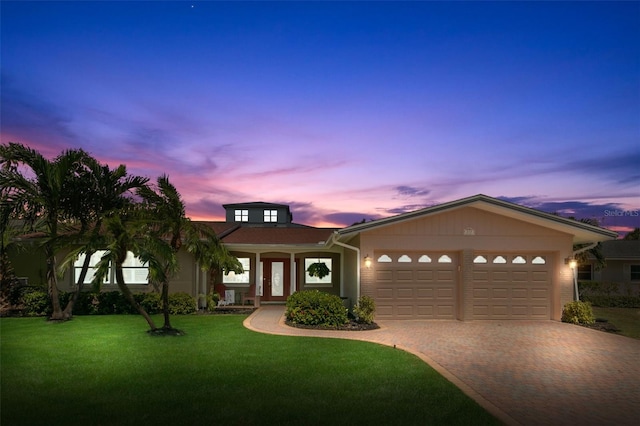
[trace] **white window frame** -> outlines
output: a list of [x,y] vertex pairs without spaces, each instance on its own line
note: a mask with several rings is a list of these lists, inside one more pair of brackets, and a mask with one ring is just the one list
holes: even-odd
[[278,210],[265,209],[264,212],[264,222],[267,223],[277,223],[278,219]]
[[250,266],[251,264],[250,258],[246,257],[242,257],[237,259],[242,265],[244,272],[240,274],[236,273],[232,271],[224,273],[222,278],[223,284],[233,284],[246,285],[250,284],[251,270]]
[[[125,284],[130,285],[148,285],[148,267],[143,263],[129,251],[125,261],[122,266],[123,274],[125,278]],[[104,250],[98,250],[91,256],[90,265],[84,280],[84,284],[91,284],[96,271],[96,266],[102,257],[107,252]],[[74,262],[73,269],[73,274],[74,284],[76,284],[82,269],[85,257],[85,254],[81,254]],[[103,285],[117,285],[115,277],[115,265],[110,263],[109,268],[109,272],[103,281]]]
[[[332,258],[323,258],[314,257],[310,258],[304,258],[305,276],[305,285],[318,286],[332,286]],[[307,270],[311,264],[320,262],[325,264],[329,270],[329,274],[323,278],[315,277],[310,276]]]
[[234,212],[234,221],[237,222],[248,222],[249,218],[248,211],[247,209],[236,209]]

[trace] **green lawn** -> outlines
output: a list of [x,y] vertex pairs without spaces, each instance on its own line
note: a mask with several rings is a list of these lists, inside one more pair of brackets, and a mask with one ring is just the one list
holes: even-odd
[[138,316],[86,316],[61,324],[48,323],[40,318],[1,318],[1,405],[0,424],[5,425],[204,425],[221,424],[225,425],[300,424],[310,425],[429,424],[499,424],[495,419],[453,385],[413,355],[392,348],[357,341],[264,335],[247,330],[242,326],[243,316],[186,316],[173,318],[174,325],[188,333],[181,337],[150,337],[145,332],[145,322]]
[[640,309],[626,308],[609,308],[593,307],[593,311],[596,318],[600,318],[607,319],[609,323],[613,324],[620,330],[619,334],[636,339],[640,339]]

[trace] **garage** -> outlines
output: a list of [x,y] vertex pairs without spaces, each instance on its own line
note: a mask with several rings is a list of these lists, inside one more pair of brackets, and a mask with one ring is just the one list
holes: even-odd
[[549,256],[544,254],[483,254],[475,255],[473,262],[472,301],[472,319],[550,319],[551,272]]
[[570,265],[577,254],[596,246],[597,242],[615,239],[617,233],[599,227],[479,194],[471,197],[367,222],[358,223],[337,232],[335,242],[345,248],[345,260],[356,265],[355,274],[345,276],[345,282],[356,283],[355,291],[348,293],[349,285],[345,285],[345,293],[354,301],[362,294],[372,296],[376,303],[376,319],[517,320],[561,320],[563,305],[575,299],[574,280],[575,272]]
[[376,276],[374,294],[377,310],[377,317],[383,319],[456,319],[456,272],[457,264],[456,257],[453,253],[395,252],[378,252],[375,256],[376,266],[375,270]]

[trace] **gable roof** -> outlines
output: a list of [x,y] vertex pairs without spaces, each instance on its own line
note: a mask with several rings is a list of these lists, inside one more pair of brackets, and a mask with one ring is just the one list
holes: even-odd
[[573,235],[573,244],[580,244],[610,240],[617,237],[617,233],[606,229],[541,211],[484,195],[480,194],[450,202],[441,204],[410,212],[347,227],[337,231],[340,236],[350,236],[365,231],[419,218],[433,215],[465,207],[472,207],[497,214]]

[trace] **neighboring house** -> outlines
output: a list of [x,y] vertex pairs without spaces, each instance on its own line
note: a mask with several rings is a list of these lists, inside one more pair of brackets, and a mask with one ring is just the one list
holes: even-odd
[[636,295],[640,294],[640,240],[613,240],[601,242],[601,251],[606,263],[604,267],[600,269],[596,267],[594,258],[590,255],[591,261],[578,267],[578,281],[593,281],[607,283],[615,283],[619,284],[618,292],[622,294],[627,294]]
[[[289,207],[281,204],[259,203],[227,204],[225,222],[205,222],[214,229],[223,243],[244,265],[245,273],[224,275],[219,271],[202,272],[189,254],[180,251],[181,272],[171,283],[171,292],[184,291],[196,296],[214,289],[218,291],[234,290],[234,302],[242,301],[240,294],[257,294],[256,304],[282,302],[294,291],[317,289],[341,296],[353,305],[361,295],[370,295],[376,302],[378,319],[547,319],[560,320],[563,305],[573,299],[573,273],[567,262],[573,256],[572,245],[612,240],[618,236],[615,232],[482,195],[471,197],[395,216],[338,229],[310,227],[294,223]],[[325,262],[332,272],[322,279],[309,276],[306,270],[310,263]],[[72,288],[72,277],[68,274],[61,282]],[[150,287],[141,282],[139,290]],[[132,265],[133,270],[142,266]]]

